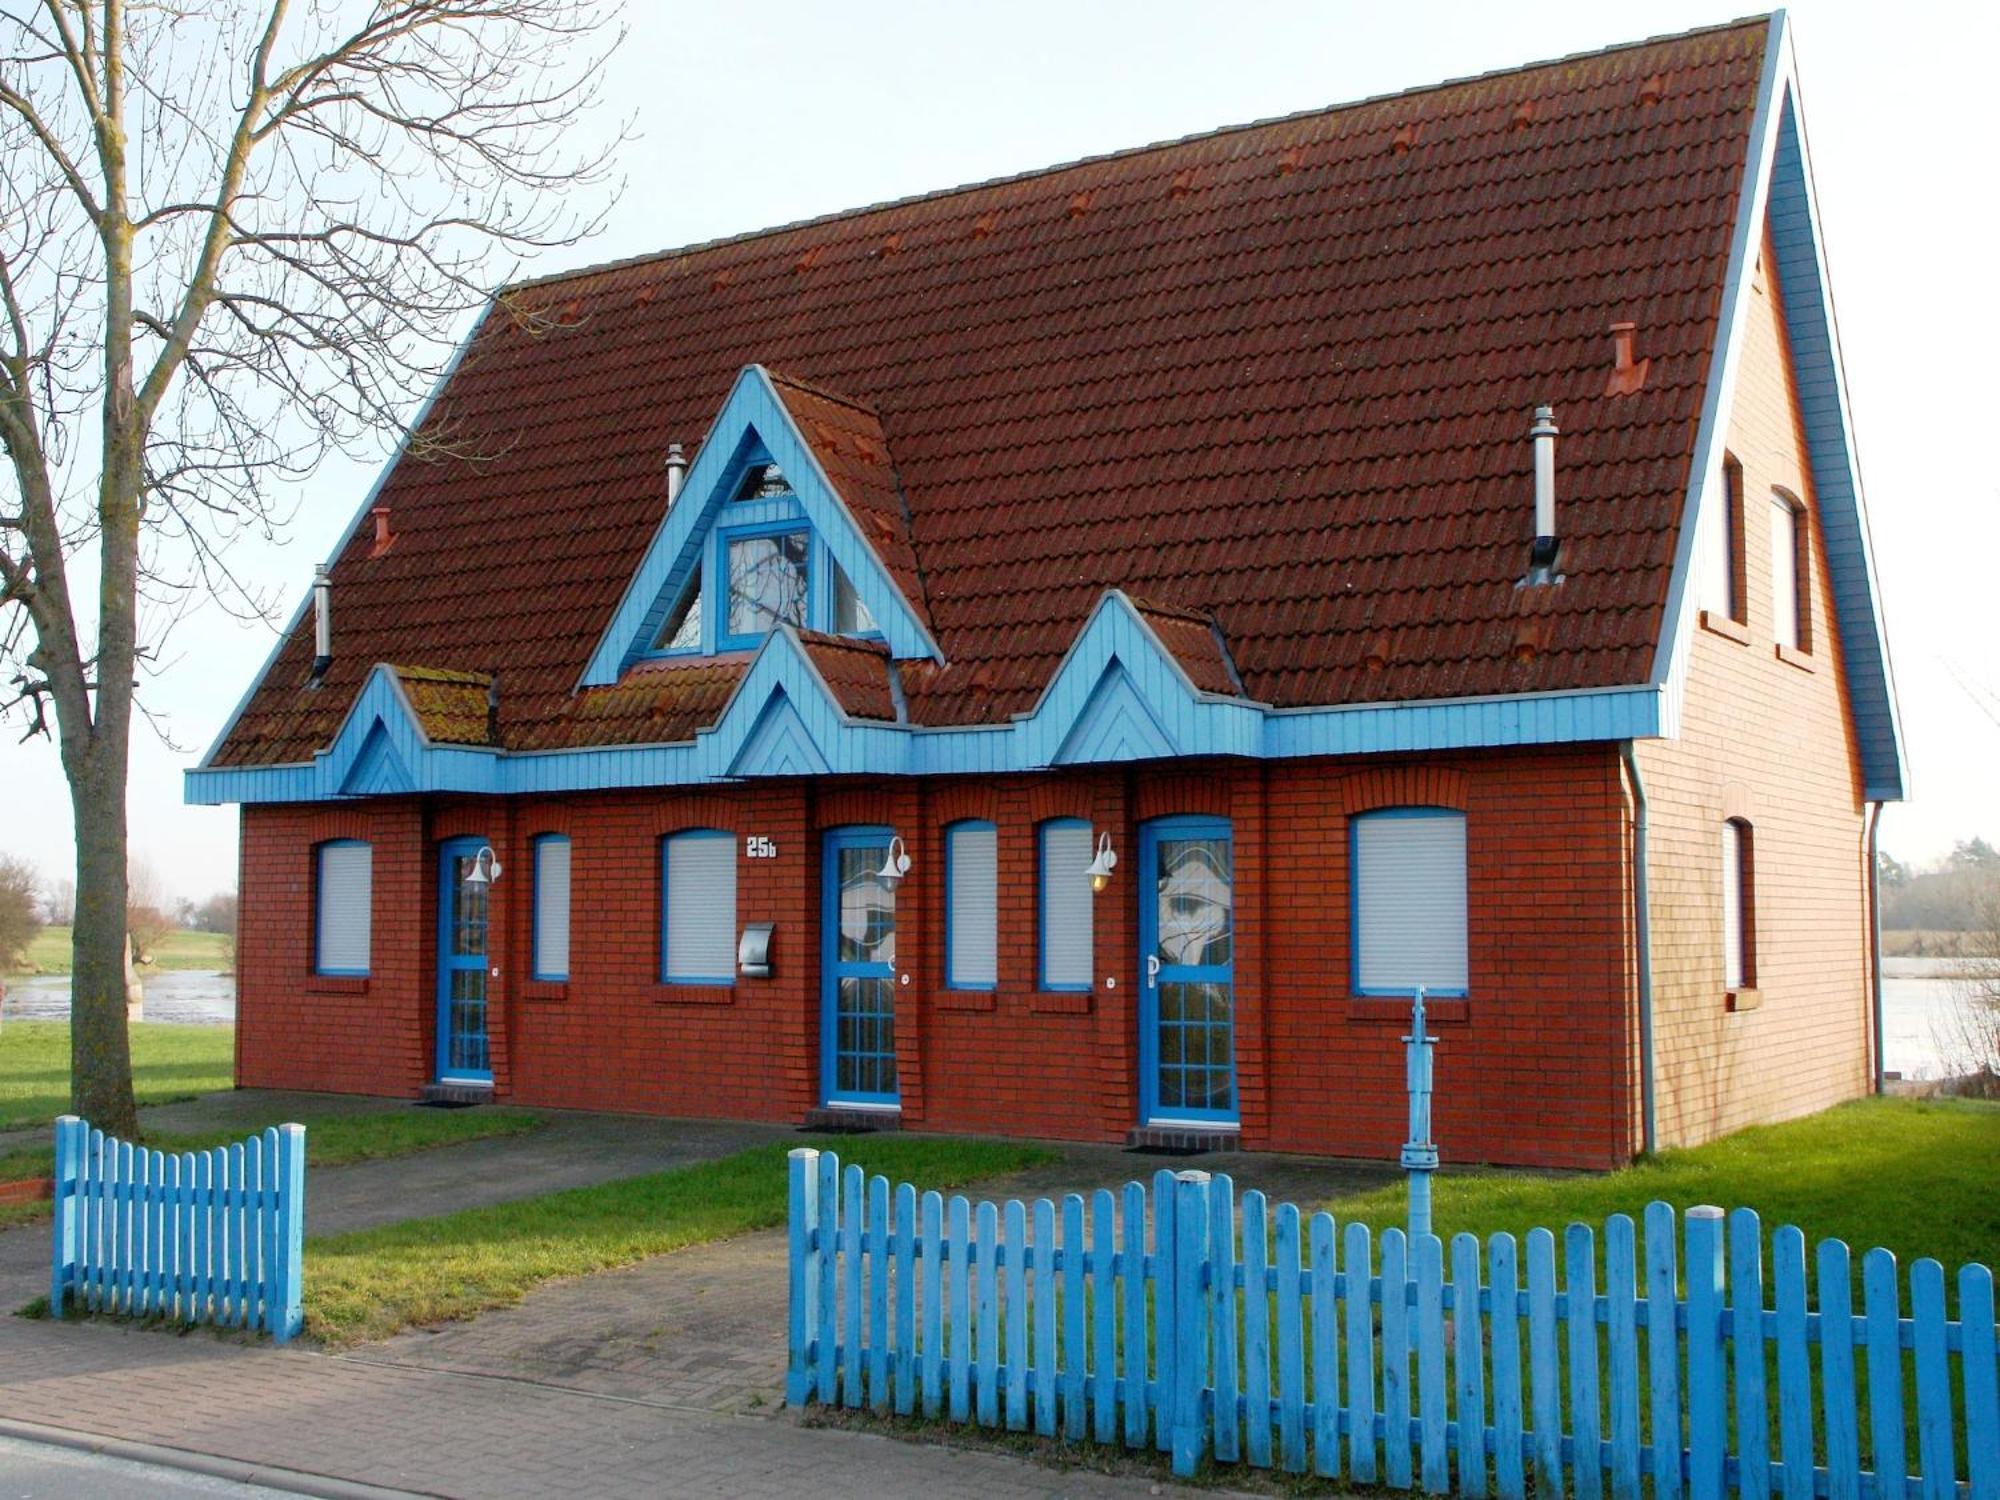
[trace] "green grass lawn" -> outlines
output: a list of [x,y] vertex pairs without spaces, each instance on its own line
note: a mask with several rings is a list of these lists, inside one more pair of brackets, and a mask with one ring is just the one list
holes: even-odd
[[[233,941],[228,935],[175,929],[158,942],[149,956],[152,961],[138,965],[141,975],[167,970],[228,971],[233,968]],[[72,929],[68,926],[46,926],[39,931],[27,949],[23,966],[16,972],[29,975],[60,975],[72,972]]]
[[[1617,1211],[1637,1217],[1652,1200],[1666,1201],[1679,1209],[1702,1203],[1756,1209],[1768,1229],[1795,1223],[1810,1241],[1840,1237],[1857,1253],[1883,1245],[1904,1261],[1932,1255],[1950,1269],[1970,1260],[2000,1266],[2000,1105],[1970,1101],[1883,1098],[1857,1101],[1799,1121],[1746,1130],[1700,1148],[1666,1151],[1624,1170],[1599,1176],[1554,1176],[1513,1172],[1441,1171],[1434,1185],[1434,1226],[1439,1234],[1556,1229],[1577,1220],[1596,1225]],[[1327,1204],[1339,1220],[1360,1219],[1382,1228],[1406,1222],[1406,1192],[1400,1184]]]
[[[230,1088],[233,1084],[233,1031],[230,1027],[138,1022],[130,1026],[135,1091],[140,1105],[164,1103]],[[47,1124],[69,1108],[69,1025],[62,1021],[9,1021],[0,1026],[0,1130]]]
[[[787,1210],[786,1143],[773,1143],[712,1161],[606,1184],[307,1241],[304,1301],[308,1332],[335,1345],[382,1338],[406,1326],[468,1316],[487,1308],[512,1304],[543,1282],[618,1267],[661,1252],[783,1224]],[[928,1188],[944,1189],[1053,1160],[1057,1153],[1033,1144],[926,1137],[861,1137],[841,1145],[842,1161]]]

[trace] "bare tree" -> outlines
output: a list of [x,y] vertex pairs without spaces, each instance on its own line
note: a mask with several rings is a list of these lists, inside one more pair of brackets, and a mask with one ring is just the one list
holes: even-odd
[[135,962],[151,962],[160,943],[174,928],[173,902],[154,865],[147,858],[128,858],[127,873],[126,927]]
[[75,885],[73,879],[66,877],[52,877],[44,882],[42,889],[43,911],[44,920],[50,925],[67,926],[73,924],[75,909]]
[[17,968],[25,961],[26,951],[42,925],[37,895],[38,883],[35,868],[19,857],[0,855],[0,976]]
[[2000,872],[1988,870],[1976,901],[1978,916],[1965,936],[1951,990],[1950,1005],[1934,1024],[1934,1039],[1947,1071],[1959,1091],[1987,1098],[2000,1098]]
[[588,234],[596,218],[577,190],[601,183],[614,141],[580,146],[574,122],[593,101],[608,45],[592,0],[7,0],[0,7],[0,439],[10,463],[0,481],[0,662],[11,685],[0,706],[56,742],[72,796],[77,840],[72,1047],[72,1107],[112,1131],[135,1127],[124,1006],[127,764],[138,677],[161,667],[160,642],[179,614],[206,598],[263,615],[229,569],[229,542],[285,524],[285,497],[330,449],[353,451],[391,432],[440,373],[450,336],[503,261]]

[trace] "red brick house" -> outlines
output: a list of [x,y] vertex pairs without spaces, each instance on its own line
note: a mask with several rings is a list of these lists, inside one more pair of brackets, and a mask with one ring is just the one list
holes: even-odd
[[1902,752],[1788,39],[1776,17],[1145,148],[508,288],[494,300],[422,417],[461,457],[393,461],[187,793],[243,806],[237,1074],[240,1084],[416,1096],[438,1089],[527,1104],[1119,1140],[1148,1132],[1239,1139],[1244,1147],[1383,1156],[1403,1137],[1402,1035],[1412,989],[1426,987],[1439,1036],[1437,1134],[1451,1158],[1594,1166],[1863,1094],[1877,1069],[1870,932],[1873,817],[1902,793]]

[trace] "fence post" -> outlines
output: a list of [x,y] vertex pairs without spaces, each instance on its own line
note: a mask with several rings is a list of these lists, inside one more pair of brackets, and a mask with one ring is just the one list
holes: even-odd
[[66,1292],[78,1261],[77,1218],[77,1184],[88,1126],[79,1117],[65,1114],[54,1123],[53,1236],[49,1306],[52,1318],[62,1318]]
[[1692,1206],[1685,1215],[1688,1310],[1688,1385],[1690,1452],[1689,1500],[1723,1500],[1727,1438],[1725,1363],[1722,1330],[1724,1298],[1723,1210],[1713,1205]]
[[815,1372],[811,1359],[811,1341],[819,1325],[818,1292],[822,1248],[814,1236],[819,1216],[817,1191],[819,1150],[804,1146],[788,1152],[789,1196],[789,1348],[786,1401],[793,1406],[803,1406],[813,1394]]
[[1203,1396],[1207,1381],[1208,1306],[1204,1286],[1210,1225],[1210,1174],[1193,1170],[1176,1173],[1173,1236],[1170,1270],[1174,1291],[1173,1308],[1175,1328],[1163,1331],[1174,1343],[1173,1388],[1171,1395],[1172,1468],[1177,1477],[1192,1477],[1206,1455],[1208,1433],[1203,1411]]
[[303,1124],[287,1123],[278,1127],[276,1169],[277,1201],[275,1233],[276,1252],[272,1274],[271,1334],[275,1343],[288,1342],[302,1327],[302,1274],[306,1139]]

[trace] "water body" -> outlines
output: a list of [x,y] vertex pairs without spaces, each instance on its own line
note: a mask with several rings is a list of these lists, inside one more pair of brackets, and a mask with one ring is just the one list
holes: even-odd
[[[1909,1078],[1937,1078],[1951,1072],[1941,1031],[1957,1002],[1957,978],[1966,968],[1966,960],[1891,957],[1884,960],[1884,1003],[1885,1061],[1888,1069]],[[153,1021],[232,1026],[235,1018],[234,978],[230,973],[170,970],[145,981],[145,1019]],[[5,1019],[67,1019],[69,1008],[69,976],[39,976],[9,980],[0,1013]]]
[[[144,1020],[151,1021],[231,1026],[235,1019],[235,984],[231,973],[199,971],[165,971],[144,979]],[[11,978],[5,981],[5,999],[0,1004],[0,1019],[66,1020],[69,1014],[70,980],[68,975]]]

